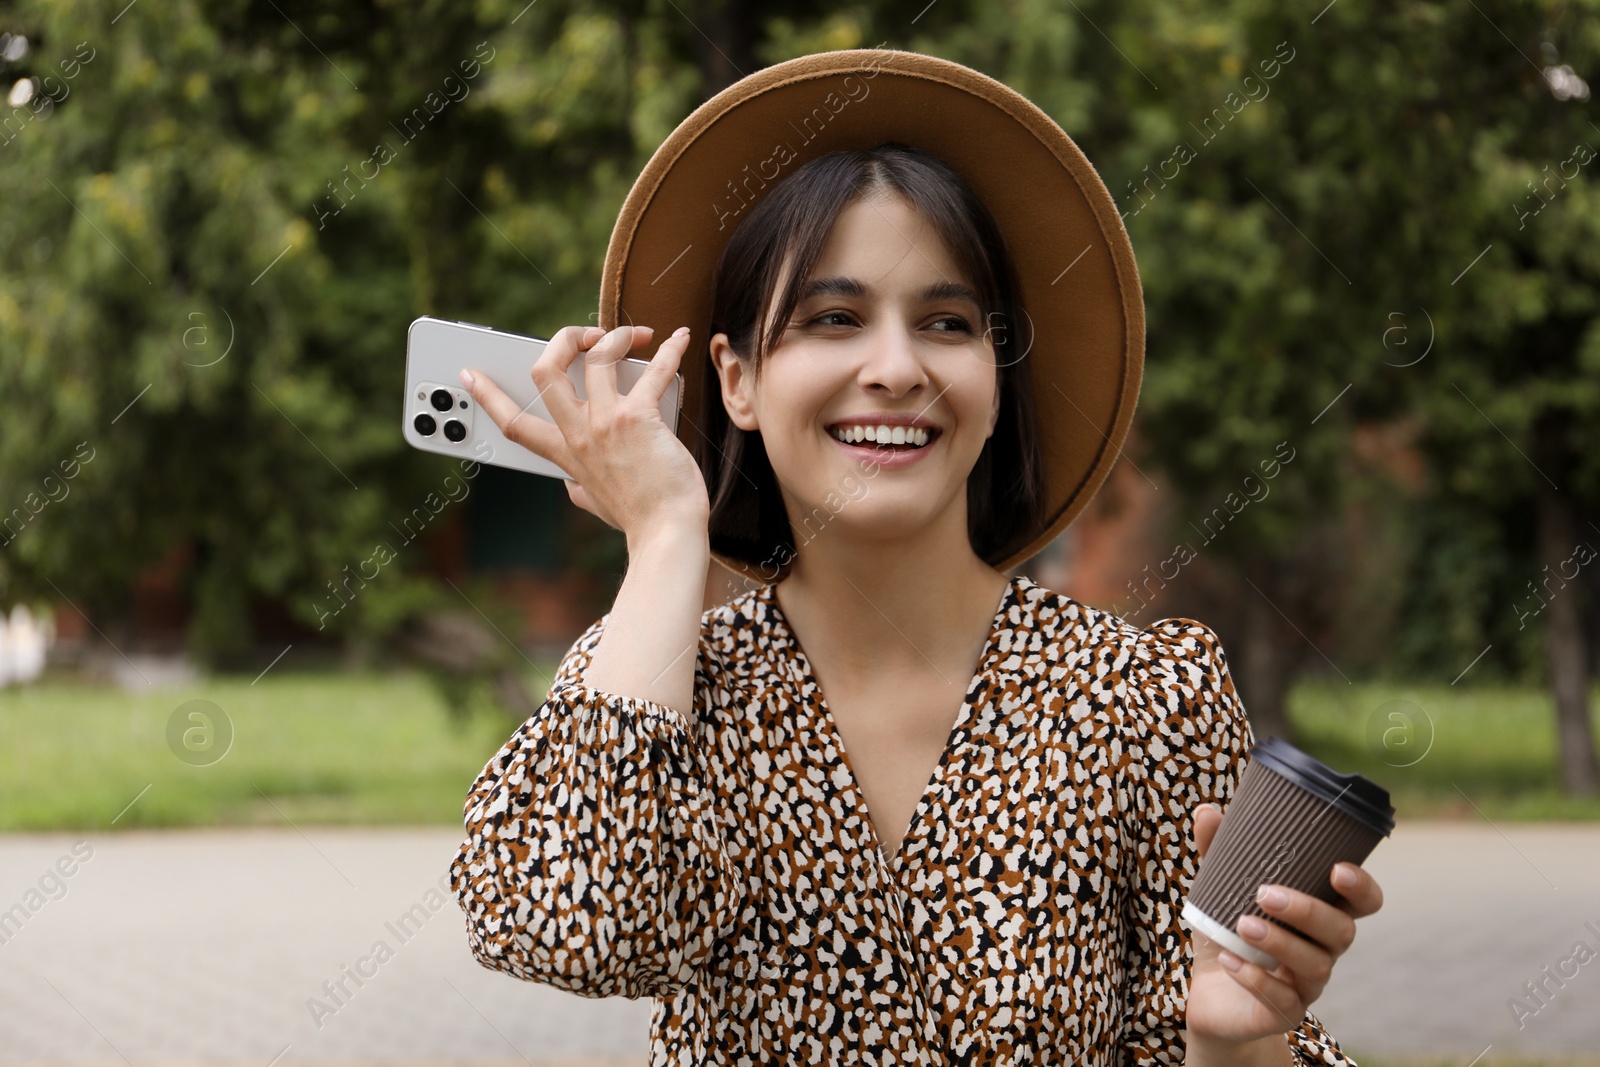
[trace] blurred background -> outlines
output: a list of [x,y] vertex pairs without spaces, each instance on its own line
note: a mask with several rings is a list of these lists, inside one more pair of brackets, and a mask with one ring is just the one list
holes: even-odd
[[[542,337],[596,318],[602,256],[621,201],[654,148],[699,104],[746,73],[810,51],[878,46],[938,54],[1000,78],[1049,113],[1095,162],[1139,257],[1148,319],[1146,374],[1133,437],[1090,512],[1017,572],[1139,625],[1189,615],[1217,629],[1253,726],[1389,787],[1399,810],[1391,901],[1414,885],[1435,926],[1391,903],[1314,1009],[1371,1062],[1563,1062],[1600,1050],[1600,964],[1575,959],[1575,941],[1600,950],[1600,772],[1593,677],[1600,654],[1600,170],[1600,1],[941,0],[869,4],[711,0],[300,3],[293,0],[0,3],[0,910],[0,1062],[469,1060],[641,1062],[649,1004],[580,1001],[485,972],[468,957],[453,900],[432,905],[472,778],[544,695],[559,655],[610,606],[626,562],[622,535],[571,504],[558,481],[410,450],[399,435],[407,324],[425,313]],[[340,979],[392,919],[417,905],[445,916],[366,993]],[[1516,951],[1459,937],[1521,915]],[[745,591],[714,564],[707,607]],[[1459,859],[1453,906],[1427,891]]]

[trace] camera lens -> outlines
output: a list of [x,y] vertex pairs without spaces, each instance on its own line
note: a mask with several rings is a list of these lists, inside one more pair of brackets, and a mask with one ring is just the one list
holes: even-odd
[[445,422],[444,427],[444,436],[452,442],[460,442],[466,437],[466,429],[463,423],[455,419],[450,419]]
[[443,412],[451,409],[454,405],[454,400],[449,391],[441,388],[433,391],[430,398],[432,406],[437,410]]
[[435,420],[432,416],[426,413],[420,413],[415,416],[413,425],[417,433],[423,436],[431,436],[437,428]]

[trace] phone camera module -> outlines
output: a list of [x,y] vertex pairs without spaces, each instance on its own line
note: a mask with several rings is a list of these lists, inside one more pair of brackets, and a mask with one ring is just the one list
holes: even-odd
[[433,390],[429,401],[435,409],[442,412],[450,410],[454,405],[454,398],[448,390],[441,388]]
[[431,415],[424,412],[416,415],[413,424],[416,432],[422,436],[430,436],[434,434],[437,428],[435,420]]
[[464,424],[455,419],[448,419],[444,425],[444,437],[453,442],[463,441],[467,432]]

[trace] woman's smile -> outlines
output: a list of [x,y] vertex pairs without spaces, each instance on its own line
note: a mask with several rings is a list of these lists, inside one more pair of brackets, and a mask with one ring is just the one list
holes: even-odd
[[827,435],[857,461],[895,470],[916,462],[932,448],[942,435],[942,429],[925,418],[886,415],[856,417],[833,423],[826,428]]

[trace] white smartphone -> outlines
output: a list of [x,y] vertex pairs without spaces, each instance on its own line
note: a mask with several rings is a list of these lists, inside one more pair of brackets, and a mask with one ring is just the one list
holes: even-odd
[[[484,373],[529,415],[554,423],[529,372],[549,341],[495,330],[482,325],[422,316],[409,326],[402,425],[404,439],[417,449],[558,478],[572,477],[556,464],[504,436],[492,418],[477,405],[458,378],[463,367]],[[682,374],[677,373],[661,398],[660,411],[664,422],[676,435],[682,399]],[[617,364],[618,393],[627,395],[650,362],[630,356]],[[581,353],[567,371],[579,398],[586,400],[585,359]]]

